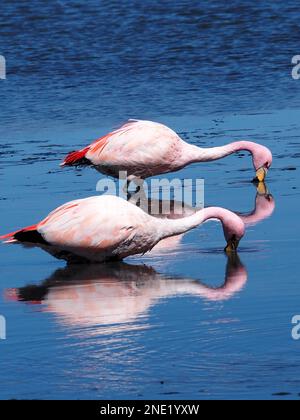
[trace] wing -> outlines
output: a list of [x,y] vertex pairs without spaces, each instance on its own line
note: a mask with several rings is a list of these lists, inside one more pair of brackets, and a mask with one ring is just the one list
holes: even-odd
[[[145,223],[143,214],[136,215],[135,207],[123,200],[116,197],[100,196],[71,202],[57,209],[53,212],[37,226],[37,230],[48,243],[55,246],[71,249],[75,248],[105,250],[114,249],[125,243],[133,238],[140,225]],[[129,212],[127,206],[133,207]]]
[[139,166],[144,165],[150,167],[161,166],[174,161],[180,152],[180,146],[181,140],[175,132],[164,125],[148,121],[130,121],[117,130],[99,139],[91,145],[85,156],[89,160],[95,165],[105,165],[121,167]]

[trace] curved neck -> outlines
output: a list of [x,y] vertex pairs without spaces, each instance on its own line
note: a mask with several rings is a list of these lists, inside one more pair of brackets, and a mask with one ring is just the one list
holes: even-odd
[[239,151],[249,151],[253,156],[256,150],[257,144],[253,142],[247,141],[237,141],[239,142],[234,142],[227,145],[217,147],[207,148],[201,148],[197,146],[186,143],[184,154],[184,158],[187,163],[201,162],[205,161],[205,162],[217,160],[232,154]]
[[172,236],[182,234],[188,231],[197,227],[206,221],[210,219],[215,219],[219,220],[222,224],[224,228],[228,227],[232,221],[233,214],[228,210],[222,208],[216,207],[210,207],[198,211],[194,214],[190,216],[184,218],[178,219],[168,219],[158,220],[161,225],[161,239]]
[[242,215],[244,214],[239,215],[245,224],[246,225],[250,225],[252,226],[270,217],[274,211],[275,209],[275,203],[274,199],[270,196],[266,194],[267,195],[257,195],[255,204],[255,208],[251,213]]
[[233,255],[228,258],[224,284],[217,288],[209,286],[201,282],[189,279],[185,279],[169,280],[164,282],[165,288],[161,287],[164,296],[184,294],[188,294],[196,296],[199,296],[212,301],[217,301],[226,300],[230,298],[244,287],[248,279],[248,274],[246,269],[239,259],[238,255]]

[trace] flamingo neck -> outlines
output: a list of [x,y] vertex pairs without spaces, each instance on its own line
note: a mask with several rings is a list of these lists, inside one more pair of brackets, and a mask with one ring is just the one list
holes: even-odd
[[217,147],[207,148],[201,148],[197,146],[191,145],[187,143],[186,144],[184,152],[184,158],[187,164],[197,162],[207,162],[217,160],[230,155],[236,152],[241,151],[249,151],[253,155],[256,153],[257,145],[256,143],[248,141],[237,141],[239,142],[234,142],[227,145]]
[[215,219],[219,220],[222,224],[225,231],[232,223],[232,213],[225,209],[217,207],[210,207],[198,211],[194,214],[190,216],[184,218],[178,219],[165,219],[159,221],[162,227],[161,231],[162,239],[168,237],[182,234],[188,231],[197,227],[206,221],[210,219]]
[[273,196],[265,195],[257,195],[255,205],[255,209],[250,213],[246,215],[240,215],[241,220],[242,219],[246,226],[252,226],[270,217],[274,211],[275,207],[275,203],[273,198],[271,197]]
[[188,294],[205,298],[212,301],[218,301],[227,300],[244,287],[248,279],[248,274],[246,269],[239,259],[238,255],[228,256],[224,285],[218,288],[210,287],[198,281],[194,281],[190,279],[181,279],[174,281],[165,281],[165,287],[160,289],[164,292],[164,296],[183,294]]

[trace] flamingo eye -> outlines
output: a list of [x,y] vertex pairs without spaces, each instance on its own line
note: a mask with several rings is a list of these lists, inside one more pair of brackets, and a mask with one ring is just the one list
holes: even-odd
[[265,166],[265,168],[269,169],[270,165],[269,161],[268,163],[267,161],[264,166]]

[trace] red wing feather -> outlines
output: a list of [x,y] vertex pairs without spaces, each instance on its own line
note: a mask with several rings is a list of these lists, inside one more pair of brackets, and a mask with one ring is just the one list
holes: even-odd
[[86,148],[78,151],[75,151],[68,154],[64,161],[62,162],[61,166],[67,166],[78,165],[83,162],[87,153],[89,149],[89,147]]
[[0,240],[11,239],[13,239],[15,235],[21,232],[25,232],[34,231],[37,229],[37,224],[30,226],[16,231],[2,236],[0,236]]

